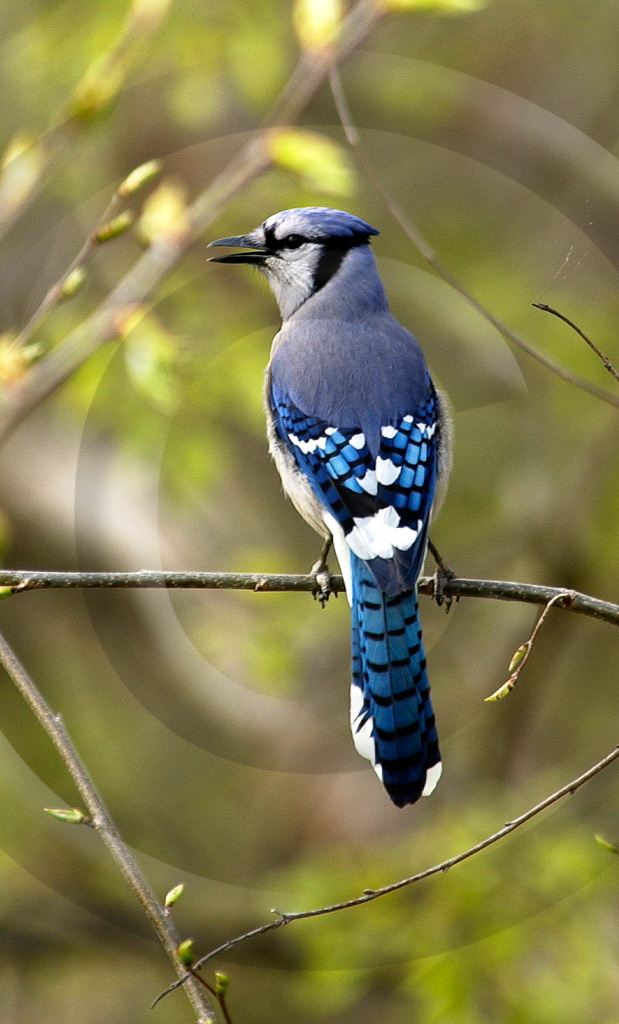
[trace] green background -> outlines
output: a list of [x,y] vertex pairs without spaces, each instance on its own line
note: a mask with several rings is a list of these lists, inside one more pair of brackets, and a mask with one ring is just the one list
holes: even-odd
[[[528,637],[537,613],[531,606],[462,599],[447,616],[423,597],[421,611],[446,772],[433,798],[399,812],[354,750],[348,730],[349,612],[342,596],[323,611],[306,594],[55,592],[17,596],[0,606],[0,625],[72,735],[123,834],[160,895],[185,882],[174,920],[201,952],[269,918],[270,909],[300,910],[347,898],[423,869],[470,846],[599,760],[616,742],[617,634],[610,625],[552,610],[514,692],[502,703],[482,703],[507,677],[512,652]],[[574,318],[617,363],[619,239],[619,8],[603,0],[497,0],[462,17],[412,13],[388,17],[341,69],[347,95],[374,171],[462,282],[489,308],[563,366],[610,390],[615,384],[583,342],[530,303],[547,302]],[[188,251],[124,342],[109,343],[17,429],[0,451],[2,561],[6,567],[86,570],[155,568],[306,572],[320,544],[284,498],[265,443],[260,387],[278,312],[264,281],[250,269],[207,265],[206,237]],[[234,1024],[413,1024],[617,1024],[619,1017],[617,858],[594,842],[594,833],[618,842],[616,772],[610,769],[570,799],[468,864],[361,909],[302,923],[250,943],[214,964],[232,977],[229,1002]],[[300,120],[339,146],[314,175],[273,168],[236,197],[213,226],[211,238],[247,231],[281,208],[318,204],[349,208],[381,229],[374,248],[396,315],[419,336],[432,371],[453,400],[456,440],[452,486],[432,536],[459,575],[550,584],[616,601],[619,560],[618,411],[557,378],[509,344],[428,268],[353,162],[325,85]],[[17,332],[76,253],[121,179],[141,161],[161,156],[159,208],[192,200],[259,124],[294,69],[298,49],[288,3],[271,0],[180,0],[133,51],[107,102],[66,134],[50,134],[87,69],[116,42],[126,16],[126,5],[10,1],[0,11],[0,140],[27,133],[57,153],[35,192],[1,238],[0,331]],[[47,818],[41,808],[80,803],[50,743],[2,674],[0,757],[0,1018],[4,1024],[125,1024],[191,1021],[191,1008],[178,992],[151,1011],[149,1003],[171,980],[171,969],[94,833]],[[43,353],[59,343],[136,260],[145,242],[132,231],[95,251],[83,290],[53,310],[34,337]]]

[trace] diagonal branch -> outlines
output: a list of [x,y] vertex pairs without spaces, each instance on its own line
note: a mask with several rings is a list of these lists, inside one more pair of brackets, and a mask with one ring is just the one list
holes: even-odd
[[[50,169],[78,137],[86,133],[94,117],[103,112],[118,95],[131,69],[138,61],[149,38],[158,30],[168,13],[168,2],[151,3],[140,0],[131,0],[119,35],[107,50],[95,57],[74,89],[68,102],[48,131],[29,143],[28,148],[37,166],[27,189],[16,199],[2,191],[0,178],[0,241],[11,228],[15,221],[44,186]],[[22,154],[18,152],[12,159],[20,159]]]
[[619,384],[619,373],[615,368],[610,360],[599,348],[585,333],[581,328],[564,314],[547,304],[535,302],[531,304],[536,308],[549,313],[561,320],[573,329],[586,343],[595,353],[601,361],[607,370],[615,379]]
[[[281,592],[315,592],[316,578],[310,575],[210,572],[183,572],[142,570],[135,572],[65,572],[18,570],[0,570],[0,598],[35,589],[92,589],[138,588],[149,589],[218,589],[246,590],[264,593]],[[557,607],[619,625],[619,605],[571,590],[518,582],[453,578],[445,582],[443,590],[446,596],[483,598],[546,605],[551,602]],[[417,590],[424,595],[433,596],[435,583],[432,577],[420,577]],[[331,576],[330,588],[337,593],[345,591],[342,576]]]
[[[166,953],[172,962],[177,975],[185,981],[186,970],[177,953],[179,939],[175,928],[141,872],[130,851],[122,839],[103,800],[95,787],[64,726],[61,717],[53,712],[3,636],[0,633],[0,662],[58,751],[88,810],[93,825],[123,876],[141,904]],[[204,989],[191,977],[186,985],[187,996],[197,1014],[198,1024],[213,1024],[214,1017]]]
[[343,59],[364,42],[384,13],[376,0],[359,0],[343,23],[337,44],[304,53],[275,106],[259,130],[188,209],[186,223],[176,232],[160,236],[111,292],[95,312],[69,334],[65,341],[34,366],[20,384],[7,395],[0,409],[0,440],[13,430],[27,415],[51,394],[106,342],[122,336],[128,313],[143,305],[163,279],[229,202],[270,166],[271,162],[266,143],[268,132],[273,126],[294,123],[328,75],[333,62]]
[[[198,960],[193,966],[194,971],[202,967],[219,955],[250,939],[285,926],[294,921],[317,917],[360,906],[438,874],[443,873],[500,841],[537,815],[566,796],[574,793],[590,780],[619,758],[619,745],[605,757],[579,776],[494,833],[470,848],[434,866],[379,889],[366,891],[359,897],[328,906],[301,912],[283,913],[275,911],[277,918],[227,941]],[[180,979],[159,996],[154,1005],[166,995],[184,983],[185,979]]]
[[359,134],[352,118],[338,69],[334,64],[329,73],[329,81],[335,106],[348,142],[355,153],[360,167],[384,200],[392,215],[423,257],[442,279],[456,291],[487,321],[507,340],[562,379],[619,409],[619,397],[591,383],[557,363],[512,329],[478,301],[441,261],[432,247],[400,206],[388,192],[375,172],[371,161],[366,155],[361,145]]

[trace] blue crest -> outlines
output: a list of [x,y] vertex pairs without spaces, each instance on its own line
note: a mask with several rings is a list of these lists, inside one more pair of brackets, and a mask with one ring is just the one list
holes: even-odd
[[357,216],[345,211],[324,207],[307,207],[285,210],[273,215],[265,220],[263,226],[266,231],[275,231],[282,228],[285,223],[285,230],[301,233],[307,238],[341,237],[353,237],[357,235],[371,236],[378,235],[379,231]]

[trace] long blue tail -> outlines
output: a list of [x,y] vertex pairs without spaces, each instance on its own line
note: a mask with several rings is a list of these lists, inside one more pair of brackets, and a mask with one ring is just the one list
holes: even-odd
[[393,803],[400,807],[410,804],[432,791],[440,775],[440,754],[430,693],[415,589],[390,597],[380,590],[368,566],[351,552],[352,588],[352,661],[351,724],[355,745],[359,753],[371,760]]

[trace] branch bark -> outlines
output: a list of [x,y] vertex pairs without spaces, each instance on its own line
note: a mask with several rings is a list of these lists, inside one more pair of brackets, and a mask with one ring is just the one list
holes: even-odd
[[357,157],[357,161],[365,175],[383,198],[391,214],[422,256],[441,278],[457,292],[487,321],[507,340],[562,379],[609,404],[619,409],[619,397],[593,384],[557,363],[512,329],[478,301],[441,261],[428,241],[386,189],[375,172],[371,159],[367,157],[361,143],[358,131],[353,121],[337,65],[333,65],[329,72],[329,81],[335,107],[349,144]]
[[[227,941],[198,960],[191,970],[198,970],[217,956],[250,939],[285,926],[295,921],[322,916],[363,905],[396,891],[448,870],[486,849],[510,834],[537,815],[566,796],[574,793],[590,780],[619,758],[619,745],[605,757],[579,776],[512,821],[508,822],[499,830],[468,849],[423,871],[376,890],[366,891],[359,897],[328,906],[300,912],[284,913],[273,911],[277,918]],[[188,976],[184,979],[177,981],[158,997],[153,1005],[184,983]]]
[[558,318],[572,328],[586,343],[594,352],[607,370],[619,384],[619,373],[610,360],[577,324],[564,314],[549,305],[545,303],[533,302],[534,307],[547,312]]
[[0,440],[7,436],[27,415],[51,394],[106,342],[122,336],[122,325],[128,313],[143,305],[163,279],[230,201],[271,165],[266,144],[268,130],[274,126],[294,123],[327,76],[333,63],[344,59],[365,41],[385,12],[375,0],[359,0],[343,23],[337,45],[303,53],[296,68],[270,114],[255,135],[188,209],[184,230],[158,238],[88,319],[73,330],[63,342],[32,368],[19,386],[14,387],[0,408]]
[[[210,572],[183,572],[142,570],[134,572],[69,572],[14,570],[0,570],[0,586],[5,592],[0,597],[37,589],[114,589],[119,588],[248,590],[262,593],[285,592],[315,592],[317,579],[310,575]],[[552,600],[557,607],[619,625],[619,605],[572,590],[510,581],[503,581],[453,578],[444,583],[443,592],[447,597],[472,597],[546,605]],[[434,596],[434,577],[420,577],[417,590],[424,595]],[[345,591],[343,579],[340,575],[331,576],[331,588],[336,594]]]
[[186,981],[186,970],[177,953],[179,937],[174,926],[140,870],[129,849],[122,839],[104,802],[90,777],[65,728],[60,715],[53,712],[3,636],[0,633],[0,662],[58,751],[88,810],[93,825],[127,883],[138,899],[172,964],[177,975],[185,984],[186,994],[197,1016],[198,1024],[214,1024],[215,1018],[204,989],[193,977]]

